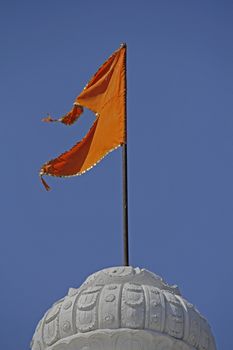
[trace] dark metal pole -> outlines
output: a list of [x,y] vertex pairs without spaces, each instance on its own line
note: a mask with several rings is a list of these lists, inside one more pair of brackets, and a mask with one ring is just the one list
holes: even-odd
[[128,233],[128,188],[127,167],[127,48],[126,44],[122,44],[124,45],[126,49],[125,58],[125,144],[123,144],[122,149],[122,170],[123,182],[122,180],[123,186],[123,233],[124,253],[124,264],[125,266],[129,266],[129,254]]
[[123,179],[123,232],[124,252],[124,264],[125,266],[129,266],[129,254],[128,235],[128,195],[127,176],[127,144],[122,145],[122,159]]

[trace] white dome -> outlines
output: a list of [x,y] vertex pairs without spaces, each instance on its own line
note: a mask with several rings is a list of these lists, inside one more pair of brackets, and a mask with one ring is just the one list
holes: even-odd
[[56,303],[48,311],[38,325],[31,344],[32,350],[168,350],[216,350],[215,342],[208,323],[192,305],[182,298],[177,286],[169,286],[158,276],[144,269],[128,267],[115,267],[102,270],[90,276],[79,289],[70,289],[67,296]]

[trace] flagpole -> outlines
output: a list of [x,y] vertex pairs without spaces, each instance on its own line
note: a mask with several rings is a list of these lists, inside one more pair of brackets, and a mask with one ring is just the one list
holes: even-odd
[[125,61],[125,142],[122,147],[122,173],[123,195],[123,236],[124,256],[124,264],[125,266],[129,266],[129,252],[128,231],[128,183],[127,162],[127,46],[125,43],[121,45],[126,48]]

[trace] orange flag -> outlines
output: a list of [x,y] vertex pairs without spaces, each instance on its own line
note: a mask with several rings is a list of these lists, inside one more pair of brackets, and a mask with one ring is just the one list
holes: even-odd
[[[40,175],[45,188],[49,191],[49,187],[41,176],[46,175],[61,177],[66,177],[80,175],[90,169],[95,165],[110,152],[126,142],[126,130],[125,132],[126,118],[126,45],[122,45],[99,69],[86,86],[80,95],[77,97],[74,105],[78,107],[78,112],[70,112],[65,116],[59,120],[65,124],[70,125],[79,117],[85,107],[93,111],[96,115],[96,119],[86,136],[69,150],[52,160],[43,165],[40,171]],[[47,121],[53,121],[50,116]],[[67,118],[65,122],[62,119]]]

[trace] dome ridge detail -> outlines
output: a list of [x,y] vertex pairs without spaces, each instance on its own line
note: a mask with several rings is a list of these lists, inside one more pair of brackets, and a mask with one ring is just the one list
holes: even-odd
[[172,350],[216,350],[214,339],[207,321],[200,314],[193,305],[187,302],[181,295],[177,286],[170,286],[160,277],[144,269],[122,266],[105,269],[90,275],[84,283],[78,289],[70,288],[67,296],[56,303],[46,313],[38,325],[31,344],[32,350],[63,350],[67,349],[82,350],[112,350],[153,350],[161,349]]

